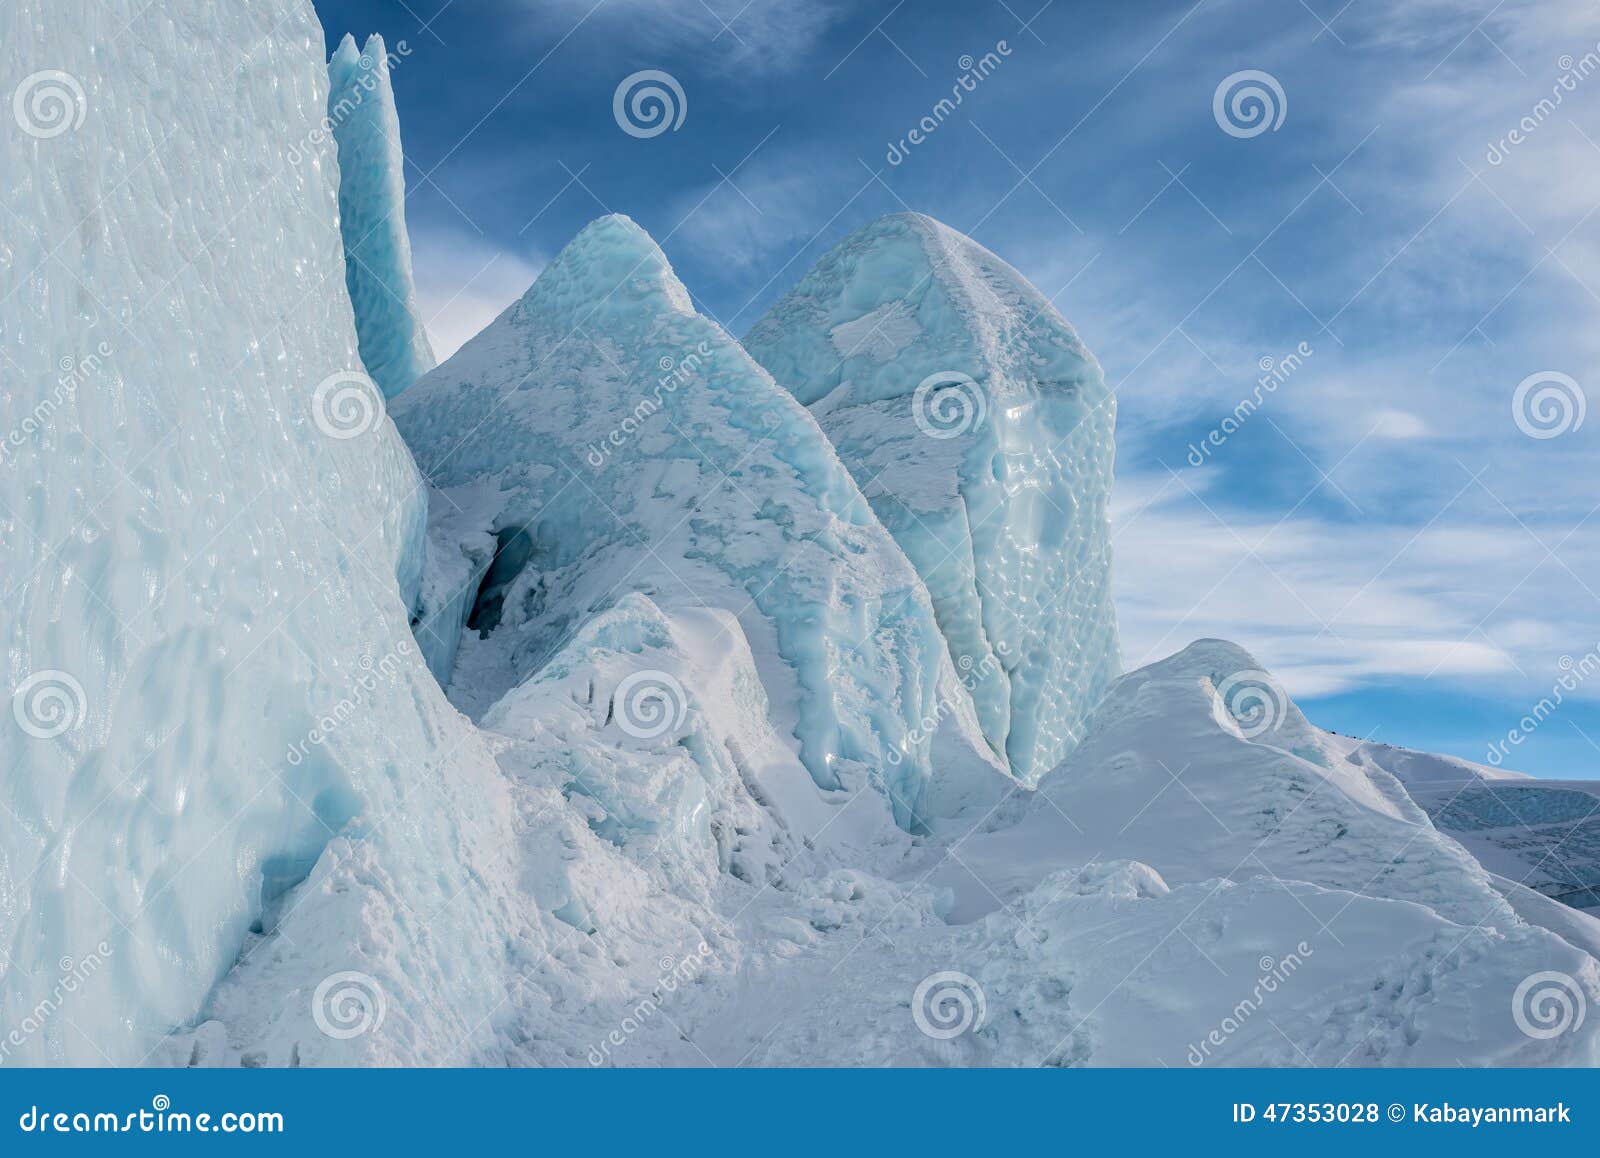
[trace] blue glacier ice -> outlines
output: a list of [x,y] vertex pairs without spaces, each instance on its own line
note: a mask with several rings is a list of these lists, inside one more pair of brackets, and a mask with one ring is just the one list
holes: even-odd
[[833,791],[868,776],[880,779],[902,824],[913,825],[993,776],[995,762],[973,719],[969,690],[999,671],[992,663],[950,657],[921,581],[884,529],[810,414],[776,385],[722,329],[699,314],[656,244],[633,221],[615,215],[590,224],[543,272],[525,296],[449,360],[393,402],[394,418],[433,485],[442,490],[492,483],[502,497],[491,527],[501,545],[470,625],[497,640],[491,649],[464,648],[455,682],[504,691],[534,672],[589,619],[632,590],[666,607],[712,605],[738,616],[817,785]]
[[751,331],[744,342],[754,358],[813,412],[872,505],[922,576],[953,655],[998,666],[999,674],[973,690],[984,731],[1019,779],[1032,784],[1080,740],[1089,714],[1121,667],[1110,585],[1110,538],[1107,511],[1112,478],[1115,402],[1093,357],[1053,306],[1016,271],[981,245],[927,217],[908,213],[883,218],[841,240]]
[[347,34],[329,62],[328,118],[338,149],[340,226],[344,241],[347,289],[354,308],[360,350],[365,367],[387,397],[393,397],[436,364],[416,302],[409,237],[405,222],[404,159],[390,73],[392,57],[381,35],[373,34],[361,50]]
[[[323,34],[306,0],[220,5],[207,0],[171,0],[131,16],[93,0],[19,0],[0,9],[0,44],[35,90],[27,122],[8,116],[0,133],[0,215],[7,221],[0,272],[0,430],[6,433],[0,483],[0,665],[7,697],[0,732],[0,1020],[0,1059],[11,1062],[137,1063],[201,1003],[278,910],[342,933],[324,958],[313,935],[295,939],[310,958],[289,991],[342,967],[414,979],[437,994],[415,1025],[474,1024],[501,998],[483,925],[493,920],[461,850],[495,822],[491,756],[445,700],[412,644],[406,612],[422,580],[425,494],[420,476],[362,368],[337,229],[337,163],[322,130],[328,99]],[[448,966],[402,926],[374,934],[373,878],[385,882],[383,905],[433,911],[462,888],[484,905],[442,910],[432,932],[456,944]],[[357,1056],[313,1029],[310,1002],[278,1000],[306,1029],[304,1056]],[[329,845],[355,838],[361,857],[330,858]],[[314,865],[324,886],[304,891]]]

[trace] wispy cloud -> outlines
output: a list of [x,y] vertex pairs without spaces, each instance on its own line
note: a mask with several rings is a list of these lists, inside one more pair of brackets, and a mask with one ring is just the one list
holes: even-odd
[[413,233],[413,259],[419,306],[435,355],[442,362],[526,291],[545,262],[540,256],[521,256],[463,231],[432,228]]
[[540,12],[576,17],[592,11],[591,21],[635,48],[646,46],[664,53],[694,52],[711,65],[749,72],[796,69],[846,5],[815,0],[608,0],[597,8],[594,0],[537,0]]

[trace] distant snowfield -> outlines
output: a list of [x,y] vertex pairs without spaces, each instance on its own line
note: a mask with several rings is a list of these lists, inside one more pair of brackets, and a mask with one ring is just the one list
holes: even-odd
[[1097,369],[1067,324],[997,257],[925,218],[888,218],[848,246],[849,277],[826,263],[743,345],[700,314],[653,241],[624,217],[596,221],[490,327],[412,384],[428,359],[397,222],[399,140],[359,134],[360,180],[341,188],[323,36],[305,0],[239,6],[172,0],[114,37],[99,3],[19,0],[0,15],[0,43],[72,76],[88,115],[67,133],[0,132],[0,204],[21,228],[0,271],[0,351],[11,366],[0,425],[20,432],[0,481],[0,571],[16,589],[0,611],[15,717],[0,729],[0,1003],[7,1063],[207,1065],[1592,1065],[1600,1063],[1600,923],[1575,905],[1593,786],[1548,785],[1322,733],[1242,648],[1210,639],[1122,675],[1107,597],[1111,423]]

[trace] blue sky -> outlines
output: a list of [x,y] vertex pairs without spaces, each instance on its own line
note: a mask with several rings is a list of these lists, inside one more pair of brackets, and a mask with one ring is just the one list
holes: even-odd
[[[408,161],[408,209],[419,290],[437,346],[451,350],[516,296],[584,223],[607,210],[628,213],[658,238],[702,309],[739,335],[830,245],[873,216],[913,207],[973,236],[1026,274],[1080,331],[1119,394],[1116,591],[1130,667],[1212,634],[1243,643],[1326,728],[1478,759],[1600,641],[1600,417],[1551,436],[1513,412],[1518,385],[1536,374],[1576,401],[1600,380],[1600,12],[1583,0],[1210,0],[1129,4],[1031,0],[404,0],[315,0],[330,38],[376,31],[409,51],[393,73]],[[1600,678],[1576,691],[1505,763],[1541,774],[1589,777],[1599,765]],[[620,130],[612,97],[621,79],[645,68],[670,73],[687,98],[682,126],[645,140]],[[1219,84],[1244,69],[1269,74],[1281,123],[1260,133],[1213,110]],[[885,154],[989,51],[1001,61],[896,165]],[[1300,360],[1208,454],[1189,454],[1257,391],[1263,361]]]

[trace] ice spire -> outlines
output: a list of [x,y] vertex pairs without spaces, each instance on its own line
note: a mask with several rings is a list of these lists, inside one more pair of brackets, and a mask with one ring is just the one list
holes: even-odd
[[405,213],[404,159],[390,75],[391,62],[403,61],[408,50],[403,41],[397,43],[397,53],[390,54],[381,35],[373,34],[359,52],[353,38],[347,34],[329,63],[328,118],[337,146],[340,171],[339,204],[345,254],[347,287],[354,307],[360,351],[368,373],[388,398],[396,395],[436,364],[417,307]]

